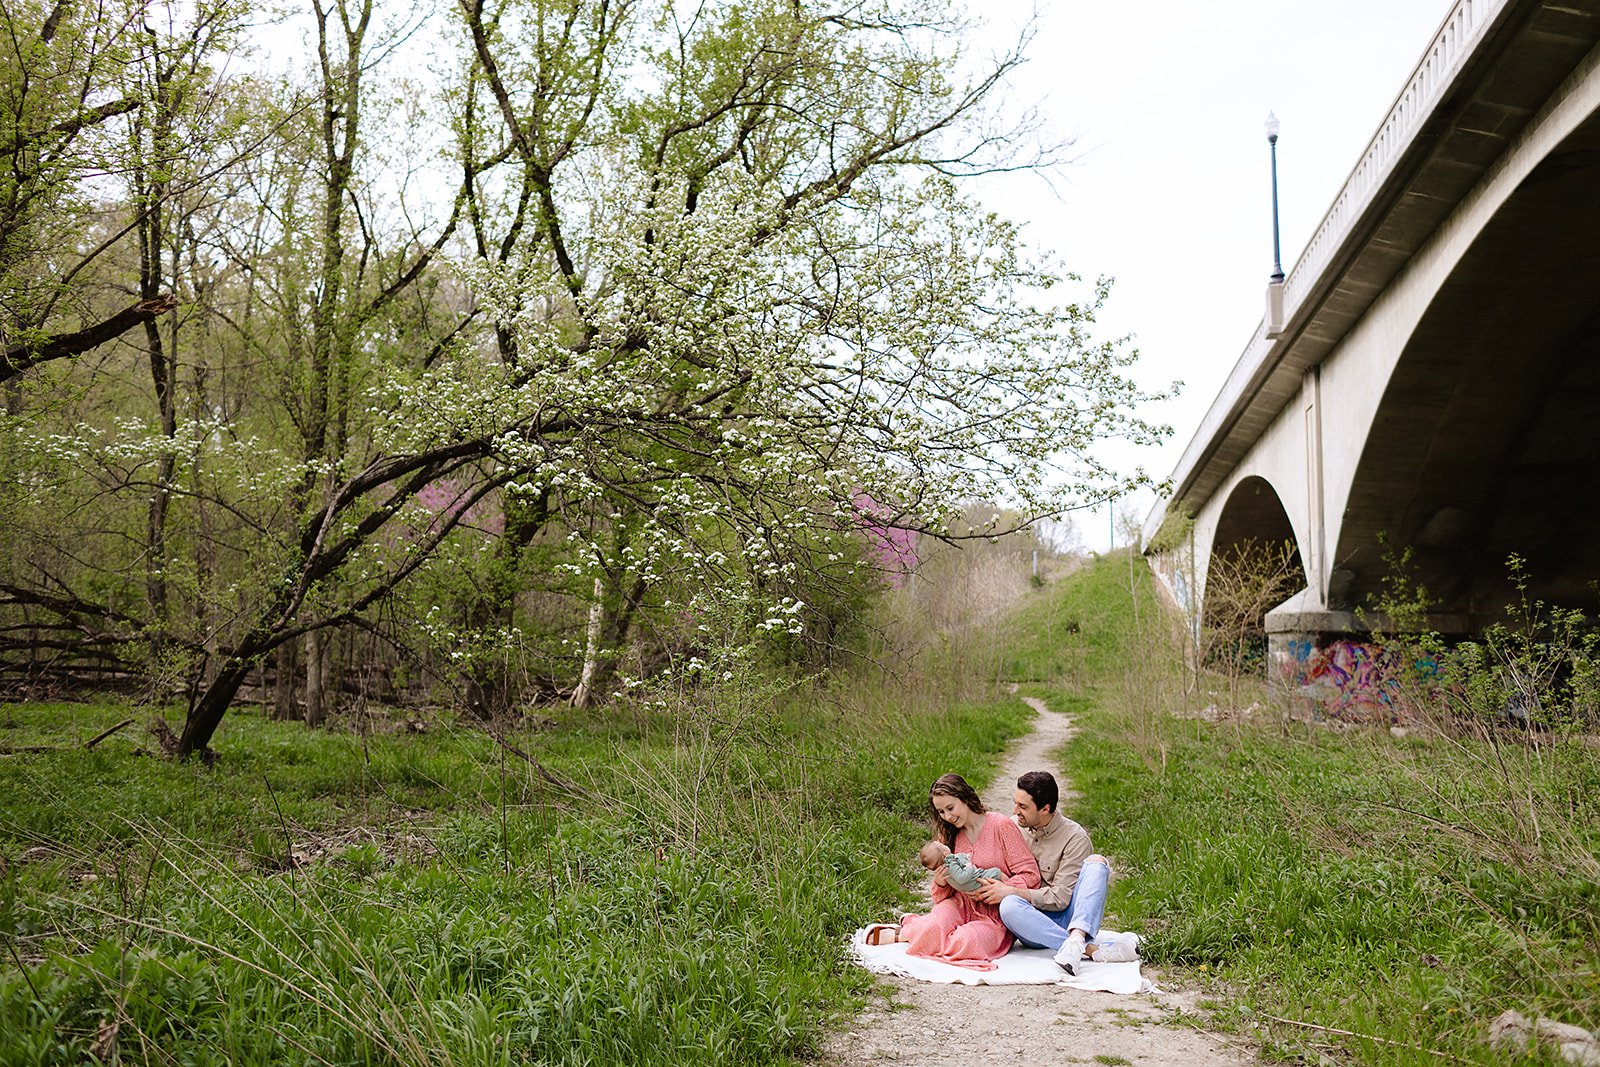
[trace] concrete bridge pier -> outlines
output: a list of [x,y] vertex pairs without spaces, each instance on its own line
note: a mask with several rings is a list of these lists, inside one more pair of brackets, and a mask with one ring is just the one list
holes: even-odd
[[1314,591],[1308,588],[1300,591],[1266,613],[1264,621],[1268,647],[1268,679],[1273,686],[1297,686],[1303,683],[1305,673],[1315,651],[1337,641],[1366,641],[1369,629],[1355,612],[1330,608],[1320,603]]
[[1269,686],[1282,690],[1297,690],[1329,673],[1342,701],[1367,700],[1382,704],[1385,688],[1393,684],[1392,663],[1386,665],[1375,646],[1377,635],[1432,633],[1451,638],[1467,636],[1472,630],[1470,617],[1460,613],[1432,612],[1408,620],[1392,619],[1381,613],[1326,606],[1309,587],[1300,591],[1266,613],[1263,624],[1267,637],[1267,666]]

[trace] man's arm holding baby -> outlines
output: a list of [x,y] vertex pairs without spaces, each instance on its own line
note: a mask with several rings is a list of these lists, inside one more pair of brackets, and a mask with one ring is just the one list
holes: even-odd
[[1041,871],[1051,869],[1050,877],[1036,888],[1025,888],[995,880],[986,880],[973,895],[974,899],[997,906],[1006,896],[1019,896],[1042,911],[1063,911],[1069,906],[1073,890],[1084,862],[1094,851],[1088,834],[1079,829],[1067,837],[1060,856],[1052,870],[1047,856],[1039,856]]

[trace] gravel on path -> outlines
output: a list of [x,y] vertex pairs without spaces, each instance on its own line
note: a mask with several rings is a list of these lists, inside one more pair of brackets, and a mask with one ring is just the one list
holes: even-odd
[[[844,1029],[827,1037],[820,1062],[827,1067],[862,1067],[888,1064],[939,1067],[955,1064],[1005,1063],[1010,1067],[1051,1067],[1073,1063],[1128,1064],[1140,1067],[1231,1067],[1256,1062],[1249,1045],[1236,1039],[1201,1031],[1176,1021],[1181,1014],[1194,1014],[1199,993],[1166,992],[1121,996],[1057,986],[972,986],[933,984],[895,977],[879,979],[876,1000]],[[1015,779],[1026,770],[1049,769],[1063,785],[1062,811],[1070,815],[1073,793],[1061,768],[1050,756],[1073,735],[1072,721],[1035,698],[1023,698],[1037,713],[1034,731],[1014,745],[982,799],[989,809],[1010,812]],[[1163,977],[1147,964],[1142,972],[1159,987]]]

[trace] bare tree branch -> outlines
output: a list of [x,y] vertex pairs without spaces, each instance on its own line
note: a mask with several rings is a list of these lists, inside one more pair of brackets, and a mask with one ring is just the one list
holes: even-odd
[[13,378],[36,366],[55,360],[77,356],[118,337],[129,330],[175,308],[178,302],[170,295],[162,295],[141,301],[86,329],[70,333],[47,336],[36,341],[13,345],[0,355],[0,383]]

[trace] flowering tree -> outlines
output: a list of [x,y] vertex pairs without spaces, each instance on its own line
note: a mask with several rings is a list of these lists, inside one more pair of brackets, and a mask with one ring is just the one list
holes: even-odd
[[906,577],[915,570],[919,561],[916,549],[916,531],[886,524],[883,519],[892,510],[863,494],[858,494],[854,500],[860,517],[860,528],[867,543],[868,557],[883,574],[887,583],[897,588],[903,585]]
[[[792,2],[673,4],[657,17],[628,2],[463,4],[461,15],[473,43],[475,103],[461,124],[481,134],[498,118],[519,204],[537,204],[499,246],[516,252],[470,269],[473,286],[510,344],[511,364],[488,393],[426,381],[395,402],[410,427],[459,423],[464,414],[441,397],[500,413],[497,461],[521,468],[519,492],[557,492],[567,506],[631,519],[625,553],[585,524],[578,559],[602,588],[634,590],[660,582],[668,565],[696,596],[793,603],[795,575],[845,560],[793,534],[855,525],[854,496],[898,503],[873,515],[884,528],[946,533],[945,522],[971,500],[1007,496],[1028,520],[1126,486],[1088,458],[1092,443],[1112,433],[1147,438],[1158,432],[1132,415],[1140,394],[1122,374],[1132,352],[1087,338],[1102,286],[1083,303],[1056,302],[1065,273],[1027,258],[1015,228],[959,193],[956,177],[1015,164],[1011,140],[988,129],[987,100],[1020,56],[1007,54],[967,85],[951,76],[962,26],[942,4],[866,1],[815,14]],[[761,625],[799,626],[798,615],[761,614]]]
[[[190,433],[197,451],[231,452],[205,491],[230,494],[226,511],[245,525],[227,619],[194,641],[202,657],[182,749],[204,750],[248,673],[276,648],[329,627],[368,626],[441,549],[466,536],[499,543],[503,569],[455,624],[418,605],[431,633],[470,645],[469,629],[507,628],[514,596],[532,579],[518,553],[537,535],[560,540],[551,579],[592,599],[582,640],[582,693],[600,692],[631,629],[643,617],[733,620],[719,640],[804,629],[812,590],[847,584],[862,563],[860,499],[874,501],[870,522],[894,537],[990,535],[1132,486],[1094,461],[1090,449],[1108,435],[1147,440],[1165,431],[1136,417],[1143,395],[1126,376],[1132,349],[1091,338],[1094,312],[1107,293],[1027,251],[1015,227],[961,192],[962,176],[1049,161],[1018,150],[1027,132],[995,127],[992,101],[1020,51],[962,78],[962,24],[937,0],[852,0],[824,11],[790,0],[711,0],[648,5],[632,0],[462,0],[454,16],[464,59],[447,104],[459,177],[447,225],[404,261],[424,345],[404,359],[403,332],[374,315],[344,322],[334,337],[350,370],[342,452],[297,449],[291,436],[248,448],[238,434]],[[1012,518],[957,535],[950,524],[974,500],[1004,501]],[[85,462],[86,444],[39,438],[61,467]],[[141,446],[124,432],[112,453],[134,455]],[[468,672],[471,683],[488,693],[492,675]]]

